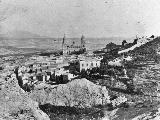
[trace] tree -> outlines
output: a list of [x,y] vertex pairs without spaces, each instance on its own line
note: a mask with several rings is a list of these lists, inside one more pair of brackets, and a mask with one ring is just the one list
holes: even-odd
[[149,38],[154,38],[154,35],[153,35]]
[[124,46],[128,43],[126,42],[128,41],[124,40],[123,39],[122,46]]
[[87,73],[86,70],[82,69],[81,74],[80,72],[81,78],[86,78],[87,77]]
[[133,44],[137,44],[138,39],[134,39],[134,40]]

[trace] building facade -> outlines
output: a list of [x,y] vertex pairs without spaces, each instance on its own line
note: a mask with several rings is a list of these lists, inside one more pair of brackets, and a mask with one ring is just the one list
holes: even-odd
[[82,34],[81,41],[80,45],[76,45],[74,41],[73,42],[71,45],[68,45],[65,43],[66,39],[65,35],[64,35],[62,43],[62,47],[63,55],[79,54],[81,54],[85,52],[86,51],[85,42],[85,38]]
[[90,59],[78,60],[70,63],[70,72],[76,71],[81,72],[82,70],[86,70],[98,67],[100,67],[101,61],[101,59],[94,58],[92,59],[93,58]]
[[97,67],[100,67],[100,60],[93,59],[91,60],[81,60],[79,63],[79,69],[80,71],[90,69]]

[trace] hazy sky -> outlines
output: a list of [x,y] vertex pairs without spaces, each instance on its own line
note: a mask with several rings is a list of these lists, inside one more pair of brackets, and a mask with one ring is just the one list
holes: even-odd
[[60,37],[65,33],[70,37],[78,37],[82,34],[88,37],[107,37],[116,36],[127,37],[139,35],[152,35],[150,34],[160,35],[160,0],[1,0],[0,5],[0,32],[5,33],[11,31],[27,31],[45,36]]

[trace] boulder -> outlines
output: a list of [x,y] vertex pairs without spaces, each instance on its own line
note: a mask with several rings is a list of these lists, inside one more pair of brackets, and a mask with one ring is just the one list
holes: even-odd
[[87,107],[91,107],[96,105],[100,105],[110,103],[110,98],[106,89],[106,87],[103,87],[95,84],[86,79],[77,79],[65,84],[61,84],[54,88],[50,88],[46,89],[36,90],[31,93],[31,98],[36,101],[43,105],[48,103],[57,106],[61,106],[78,107],[82,108]]
[[23,89],[20,88],[17,80],[9,78],[8,81],[4,81],[0,86],[2,86],[0,92],[0,118],[5,119],[10,119],[8,120],[17,119],[32,119],[36,118],[38,120],[49,120],[49,117],[44,112],[39,109],[38,104],[38,103],[34,101],[30,98],[29,97],[28,93],[24,92]]

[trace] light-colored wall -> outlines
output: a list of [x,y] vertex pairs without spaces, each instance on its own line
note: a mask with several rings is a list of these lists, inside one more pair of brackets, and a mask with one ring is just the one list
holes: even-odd
[[87,69],[91,69],[95,67],[100,67],[100,61],[95,60],[93,61],[80,61],[79,67],[80,65],[79,69],[80,67],[80,71],[82,71],[82,69],[87,70]]
[[[63,50],[63,54],[69,54],[72,52],[77,51],[78,51],[82,48],[73,48],[75,47],[71,48],[64,47]],[[69,53],[68,52],[70,51],[70,53]]]

